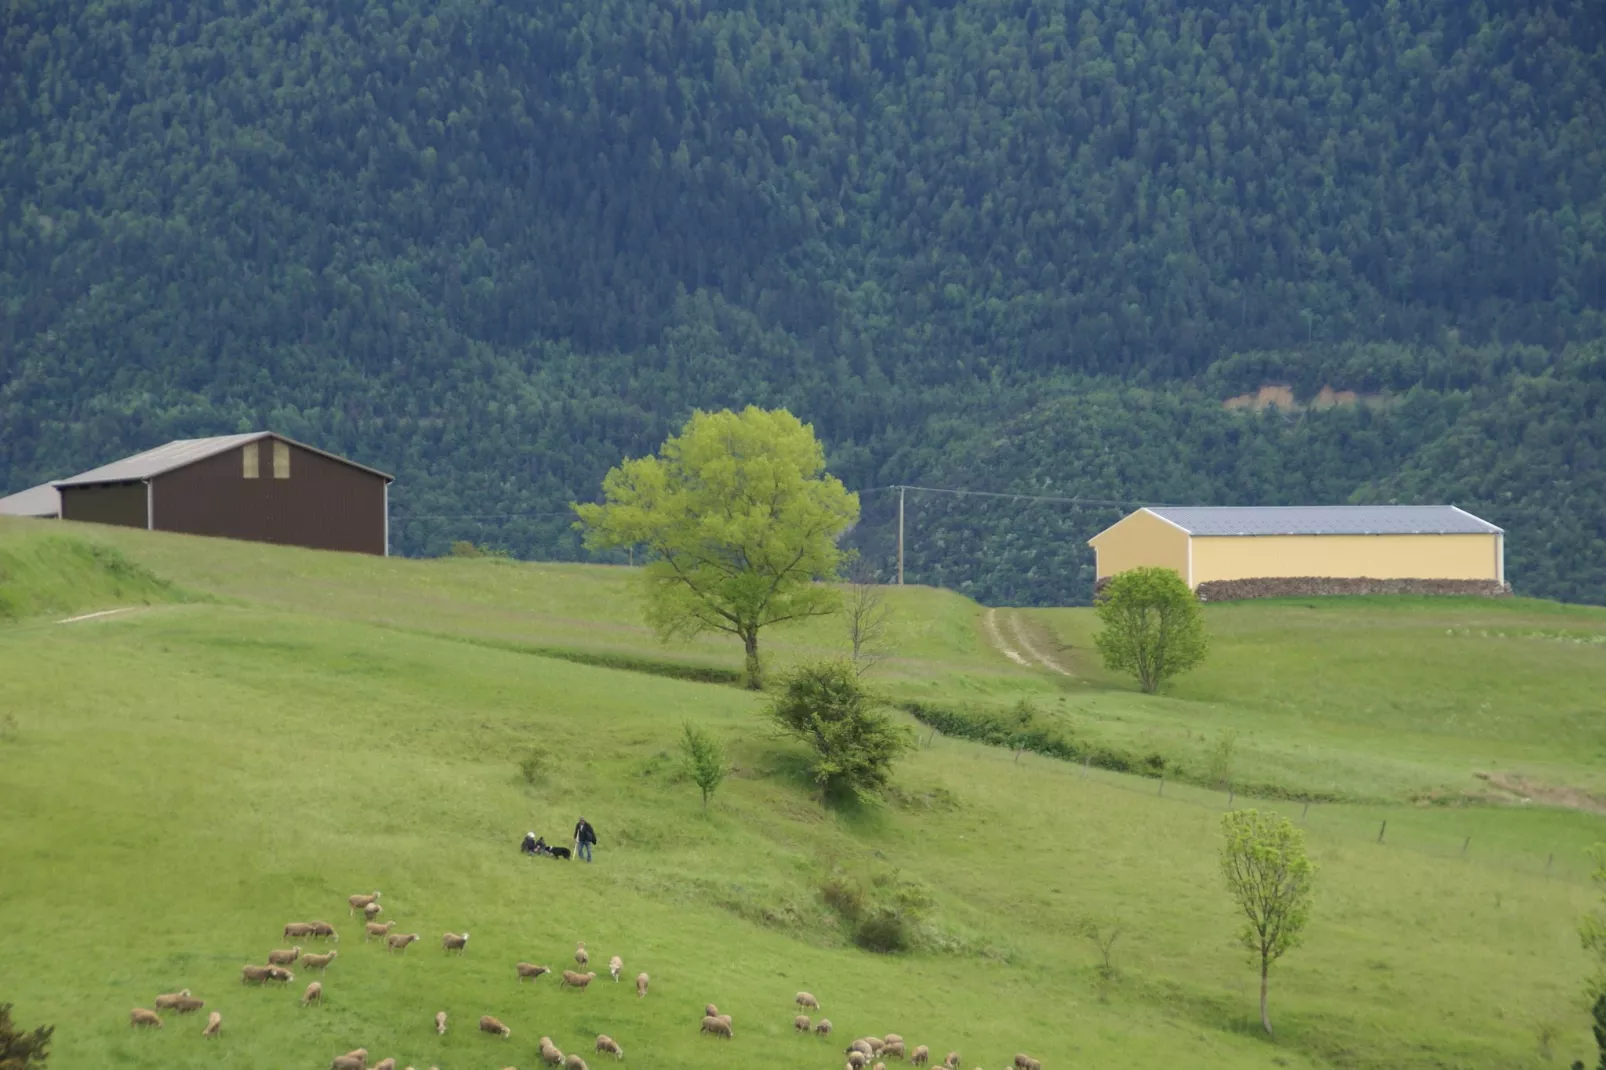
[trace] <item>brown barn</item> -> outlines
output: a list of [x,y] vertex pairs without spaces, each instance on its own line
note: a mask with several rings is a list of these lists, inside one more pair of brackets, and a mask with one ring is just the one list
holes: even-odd
[[60,494],[62,519],[333,550],[389,555],[388,497],[389,475],[269,432],[208,438],[179,440],[54,483]]

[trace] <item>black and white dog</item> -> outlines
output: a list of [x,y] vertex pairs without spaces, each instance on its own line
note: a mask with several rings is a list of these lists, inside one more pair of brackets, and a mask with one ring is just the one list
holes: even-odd
[[521,843],[521,852],[533,856],[543,856],[566,860],[571,859],[571,850],[566,847],[546,845],[543,837],[537,837],[531,830]]

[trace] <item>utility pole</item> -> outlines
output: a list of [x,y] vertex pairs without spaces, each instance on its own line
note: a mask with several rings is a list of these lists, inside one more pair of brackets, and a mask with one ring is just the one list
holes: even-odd
[[904,521],[905,513],[904,509],[905,487],[900,484],[899,489],[898,524],[897,563],[897,584],[901,587],[904,583]]

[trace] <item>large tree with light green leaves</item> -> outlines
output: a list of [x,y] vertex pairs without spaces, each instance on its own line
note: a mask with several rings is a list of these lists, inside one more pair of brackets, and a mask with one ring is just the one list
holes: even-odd
[[1093,638],[1107,668],[1133,674],[1144,693],[1154,693],[1165,679],[1194,667],[1202,661],[1208,648],[1200,605],[1191,590],[1174,569],[1142,566],[1116,574],[1098,596],[1095,613],[1102,627]]
[[588,545],[599,550],[639,546],[648,550],[644,578],[648,621],[665,641],[714,631],[736,636],[744,643],[747,685],[757,690],[764,685],[758,638],[766,626],[836,612],[841,596],[824,582],[835,579],[843,555],[836,540],[859,516],[858,498],[825,471],[824,450],[811,429],[785,410],[766,411],[751,406],[740,412],[697,412],[654,456],[630,460],[609,472],[603,483],[604,503],[575,505]]

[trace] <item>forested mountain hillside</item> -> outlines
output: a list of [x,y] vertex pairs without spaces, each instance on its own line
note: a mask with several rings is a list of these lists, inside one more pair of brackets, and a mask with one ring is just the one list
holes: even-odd
[[[1596,1],[1067,0],[595,0],[591,2],[123,0],[109,5],[8,4],[0,18],[0,488],[10,490],[173,437],[269,426],[396,472],[397,545],[419,554],[467,537],[538,557],[579,553],[563,509],[624,454],[648,451],[694,406],[784,403],[815,424],[850,487],[906,483],[1129,501],[1452,500],[1510,529],[1511,579],[1528,593],[1606,601],[1606,13]],[[910,575],[997,601],[1085,600],[1088,536],[1119,510],[926,496],[911,517]],[[1227,410],[1223,401],[1277,382],[1303,403],[1324,385],[1364,395],[1350,406]],[[883,562],[890,494],[870,494],[856,539]]]

